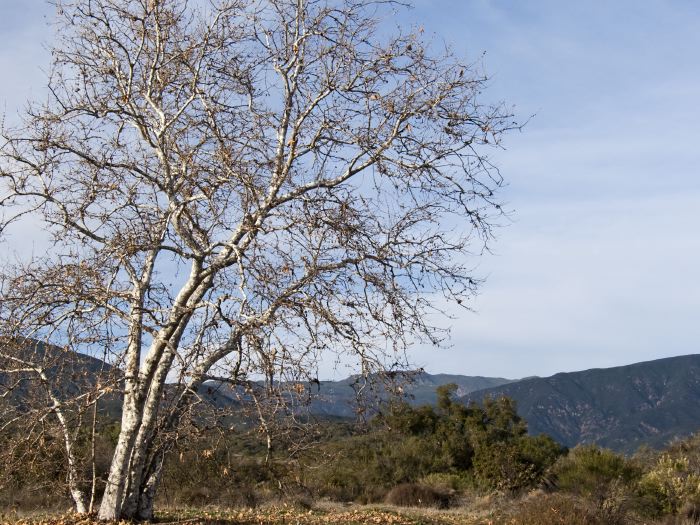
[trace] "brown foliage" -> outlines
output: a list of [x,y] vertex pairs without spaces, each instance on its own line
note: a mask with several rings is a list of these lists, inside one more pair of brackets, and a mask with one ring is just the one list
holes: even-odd
[[535,497],[529,499],[519,506],[517,511],[502,522],[502,525],[542,525],[546,524],[577,525],[609,525],[610,523],[587,506],[585,502],[572,497],[555,494],[540,494]]

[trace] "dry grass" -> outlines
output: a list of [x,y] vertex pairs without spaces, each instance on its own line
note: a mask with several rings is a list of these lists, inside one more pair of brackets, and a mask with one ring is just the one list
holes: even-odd
[[[613,525],[642,524],[649,525],[695,525],[699,523],[685,515],[657,521],[649,520],[611,521],[585,502],[571,496],[538,492],[516,499],[496,496],[465,499],[459,507],[448,509],[422,508],[405,508],[389,505],[372,506],[354,505],[345,505],[329,502],[317,502],[311,509],[292,505],[276,505],[264,506],[253,509],[193,508],[171,508],[159,513],[157,522],[163,524],[196,525],[391,525]],[[16,525],[98,525],[94,518],[69,514],[59,515],[36,514],[30,517],[2,516],[0,522]],[[111,525],[127,525],[127,522],[115,522]]]
[[[494,524],[493,513],[463,509],[442,510],[413,508],[408,509],[385,505],[380,506],[342,505],[326,502],[315,505],[313,509],[307,509],[291,506],[271,506],[252,509],[220,509],[216,508],[196,509],[170,509],[159,513],[157,522],[162,524],[195,525],[366,525],[486,525]],[[94,517],[78,516],[71,514],[55,515],[37,514],[30,517],[6,516],[2,523],[10,523],[14,525],[98,525]],[[128,522],[115,522],[110,525],[127,525]]]

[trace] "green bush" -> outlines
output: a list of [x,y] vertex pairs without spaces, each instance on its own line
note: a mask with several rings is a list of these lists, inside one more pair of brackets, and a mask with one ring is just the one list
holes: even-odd
[[[472,404],[467,406],[453,401],[454,385],[439,387],[437,408],[426,406],[416,408],[404,403],[394,403],[388,412],[375,419],[368,434],[343,438],[327,444],[304,461],[308,467],[302,475],[305,484],[317,495],[344,501],[373,501],[397,485],[416,482],[438,476],[452,480],[451,491],[479,487],[484,490],[514,491],[536,486],[545,472],[563,452],[562,447],[546,436],[531,437],[526,435],[526,426],[517,413],[514,402],[507,398],[485,400],[483,406]],[[319,457],[326,457],[328,461],[319,463]]]
[[463,492],[475,488],[476,482],[471,471],[457,473],[443,473],[435,472],[420,478],[419,483],[423,485],[428,486],[443,492]]
[[473,461],[474,475],[481,485],[487,489],[512,492],[536,486],[541,482],[544,474],[564,452],[563,448],[547,436],[532,437],[523,435],[511,439],[487,443],[477,448]]
[[537,480],[537,474],[534,465],[522,460],[516,443],[501,442],[479,449],[474,460],[474,475],[484,489],[511,492],[534,485]]
[[560,490],[574,494],[590,500],[600,509],[606,509],[611,512],[618,512],[623,503],[629,498],[633,491],[631,489],[641,477],[642,471],[635,462],[609,450],[599,448],[593,445],[575,447],[568,455],[560,459],[551,470],[556,485]]
[[672,455],[664,452],[658,459],[655,465],[643,475],[639,482],[639,495],[645,505],[645,510],[652,514],[678,514],[681,509],[696,506],[700,501],[700,473],[691,468],[689,459],[683,455]]

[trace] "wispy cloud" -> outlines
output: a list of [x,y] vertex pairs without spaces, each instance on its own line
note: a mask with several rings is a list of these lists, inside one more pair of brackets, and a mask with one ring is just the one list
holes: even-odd
[[416,361],[429,369],[514,377],[628,363],[646,359],[697,352],[700,328],[696,320],[700,305],[700,148],[700,107],[695,101],[700,88],[700,70],[695,53],[700,46],[700,6],[690,2],[561,2],[553,1],[515,2],[478,0],[446,3],[440,10],[434,2],[418,2],[416,12],[430,29],[458,41],[457,48],[467,53],[484,48],[486,67],[494,73],[492,94],[517,103],[522,117],[537,113],[523,132],[507,141],[508,150],[495,156],[510,184],[504,195],[514,212],[512,225],[502,230],[495,248],[497,256],[484,258],[479,270],[490,277],[475,304],[476,314],[454,312],[452,350],[415,349]]

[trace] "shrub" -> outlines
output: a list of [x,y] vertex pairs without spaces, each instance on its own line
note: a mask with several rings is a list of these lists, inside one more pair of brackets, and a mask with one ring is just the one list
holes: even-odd
[[405,483],[392,488],[387,495],[385,499],[386,503],[399,506],[414,507],[426,507],[447,508],[449,504],[449,496],[430,487],[414,483]]
[[474,473],[481,486],[487,489],[510,492],[531,486],[537,481],[537,475],[534,465],[523,460],[520,456],[517,446],[513,443],[499,442],[478,449],[473,461]]
[[462,492],[474,488],[476,482],[470,472],[462,472],[458,473],[432,473],[425,476],[420,479],[420,484],[427,486],[446,493],[451,491]]
[[511,492],[534,487],[540,483],[546,470],[563,454],[564,449],[548,436],[539,436],[535,437],[523,435],[506,441],[487,442],[478,447],[473,460],[474,474],[484,488]]
[[545,525],[549,524],[570,525],[610,525],[614,523],[601,516],[593,509],[588,508],[584,503],[570,496],[559,494],[539,494],[535,497],[528,499],[518,506],[517,510],[500,523],[504,525]]
[[646,509],[658,514],[666,513],[676,514],[684,507],[689,508],[694,507],[696,503],[700,501],[700,475],[691,468],[689,459],[682,455],[673,456],[669,454],[662,454],[650,471],[643,475],[639,483],[639,490],[640,496],[647,505]]
[[592,445],[575,447],[567,456],[560,459],[552,469],[552,475],[557,486],[562,490],[588,498],[593,500],[599,508],[604,508],[617,503],[609,500],[613,496],[617,501],[621,498],[620,494],[625,492],[626,488],[634,484],[641,476],[641,469],[632,461],[607,449],[601,449]]

